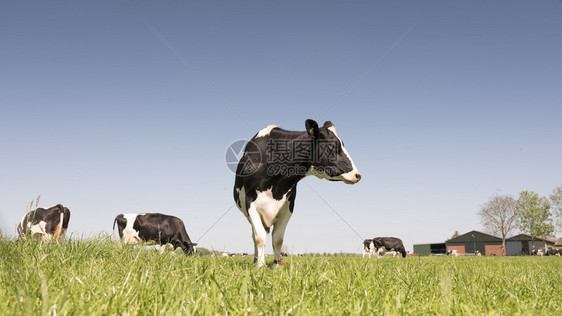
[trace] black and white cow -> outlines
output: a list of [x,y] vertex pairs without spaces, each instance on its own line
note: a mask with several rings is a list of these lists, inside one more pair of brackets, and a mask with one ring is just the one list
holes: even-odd
[[394,251],[401,254],[404,258],[408,255],[402,242],[399,238],[391,237],[376,237],[378,238],[373,238],[373,242],[375,254],[379,257],[383,252],[390,251]]
[[314,175],[319,178],[334,181],[342,181],[349,184],[357,183],[361,176],[336,132],[336,128],[331,122],[327,122],[320,128],[315,120],[305,120],[306,131],[288,131],[273,125],[268,126],[257,133],[247,144],[243,155],[238,164],[234,188],[234,199],[238,207],[251,224],[255,251],[254,260],[259,268],[265,264],[265,247],[267,235],[273,226],[272,234],[275,265],[281,261],[280,252],[283,242],[285,229],[294,209],[297,183],[306,176]]
[[448,250],[446,254],[448,255],[446,256],[459,256],[457,249],[451,249],[453,250]]
[[173,249],[180,248],[187,254],[192,254],[196,253],[196,243],[192,243],[186,231],[183,221],[177,217],[158,213],[143,213],[141,214],[121,214],[116,217],[113,226],[113,231],[117,222],[119,235],[122,241],[126,244],[147,243],[147,244],[154,243],[161,245],[161,251],[169,247]]
[[545,249],[541,248],[542,249],[538,249],[532,250],[531,255],[536,255],[541,256],[541,257],[545,255],[546,252]]
[[28,212],[21,220],[17,228],[17,231],[20,239],[30,235],[33,239],[40,239],[44,241],[49,241],[53,240],[58,241],[64,238],[67,230],[70,217],[70,213],[69,209],[60,204],[46,209],[44,208],[38,208],[35,210]]

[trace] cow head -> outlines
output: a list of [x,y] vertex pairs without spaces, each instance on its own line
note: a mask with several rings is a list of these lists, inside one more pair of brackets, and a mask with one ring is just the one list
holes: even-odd
[[319,178],[334,181],[343,181],[348,184],[352,184],[356,183],[361,179],[361,175],[355,166],[343,143],[337,134],[335,126],[329,121],[325,122],[322,128],[319,127],[316,121],[308,119],[305,123],[307,133],[313,138],[313,157],[312,166],[309,174],[313,174]]
[[197,252],[197,243],[185,242],[185,244],[187,248],[185,252],[187,253],[185,254],[196,254]]

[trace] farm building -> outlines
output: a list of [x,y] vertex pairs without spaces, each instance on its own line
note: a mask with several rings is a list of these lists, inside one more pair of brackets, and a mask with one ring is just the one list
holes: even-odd
[[429,244],[414,244],[413,247],[414,253],[420,256],[438,255],[441,254],[445,255],[447,250],[446,251],[446,247],[445,243],[433,243]]
[[478,249],[482,255],[490,256],[494,255],[498,256],[502,256],[502,239],[494,236],[473,230],[467,233],[448,240],[446,242],[447,251],[456,250],[458,254],[473,253]]
[[[506,245],[507,255],[522,255],[524,254],[529,255],[533,248],[531,241],[531,236],[524,234],[520,234],[506,239]],[[534,243],[535,249],[545,249],[545,247],[554,247],[558,240],[554,237],[549,237],[543,238],[539,237],[535,237]]]

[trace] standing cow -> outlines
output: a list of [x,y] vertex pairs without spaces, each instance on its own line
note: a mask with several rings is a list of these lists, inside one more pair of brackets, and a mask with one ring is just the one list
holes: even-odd
[[27,235],[34,239],[40,239],[47,242],[52,240],[59,241],[64,239],[67,230],[70,217],[70,210],[60,204],[46,209],[44,208],[38,208],[35,210],[28,212],[21,220],[17,228],[17,231],[20,238],[25,238]]
[[247,144],[243,155],[238,164],[234,188],[234,199],[237,206],[246,217],[252,227],[252,235],[254,243],[254,260],[259,268],[265,264],[265,247],[267,235],[273,226],[272,234],[274,255],[274,264],[280,263],[280,253],[283,242],[286,226],[294,209],[297,183],[306,176],[314,175],[319,178],[334,181],[342,181],[349,184],[357,183],[361,176],[336,132],[335,126],[330,122],[325,122],[324,126],[320,128],[315,120],[305,120],[306,131],[288,131],[272,125],[261,130]]
[[145,213],[141,214],[121,214],[116,217],[113,224],[113,230],[115,230],[115,224],[117,224],[120,237],[125,244],[133,244],[145,242],[148,243],[156,243],[162,246],[161,250],[168,248],[176,249],[181,248],[187,254],[192,254],[196,253],[196,243],[192,243],[186,231],[183,221],[177,217],[156,213]]
[[382,253],[386,251],[394,251],[401,254],[404,259],[407,255],[407,253],[401,239],[393,237],[376,237],[378,238],[373,238],[373,242],[376,255],[378,256]]

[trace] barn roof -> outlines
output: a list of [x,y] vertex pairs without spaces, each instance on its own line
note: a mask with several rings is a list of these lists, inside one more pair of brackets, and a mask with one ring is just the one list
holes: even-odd
[[[507,239],[505,240],[508,241],[531,241],[531,236],[526,234],[521,234],[514,236]],[[536,242],[537,241],[542,241],[548,244],[552,244],[553,246],[556,242],[556,238],[554,237],[548,236],[546,237],[535,237]]]
[[502,240],[501,238],[484,233],[474,230],[454,238],[450,239],[446,241],[447,244],[452,243],[457,243],[476,242],[480,241],[481,242],[501,242]]

